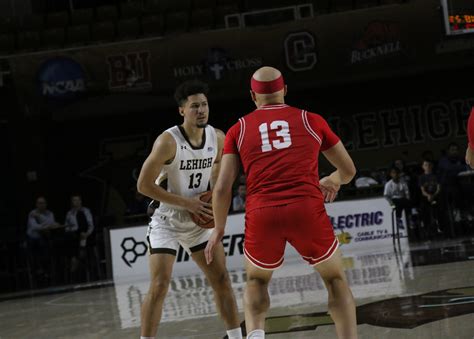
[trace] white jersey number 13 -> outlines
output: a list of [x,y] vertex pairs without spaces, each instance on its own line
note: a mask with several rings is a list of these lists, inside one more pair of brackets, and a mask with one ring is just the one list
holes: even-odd
[[290,147],[292,143],[291,138],[289,131],[289,125],[287,121],[277,120],[270,123],[270,130],[277,130],[276,135],[284,140],[273,140],[270,142],[268,130],[268,124],[264,123],[259,126],[259,130],[261,135],[262,144],[261,149],[262,147],[262,152],[268,152],[273,150],[273,148],[278,149],[284,149]]

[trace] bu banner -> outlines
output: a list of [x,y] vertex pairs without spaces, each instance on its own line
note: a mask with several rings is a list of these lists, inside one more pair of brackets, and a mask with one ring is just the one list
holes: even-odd
[[[369,247],[373,249],[386,247],[392,245],[392,222],[391,217],[392,209],[384,198],[338,202],[325,206],[332,221],[343,251],[353,251]],[[148,277],[148,257],[146,237],[147,225],[127,228],[110,229],[110,245],[112,261],[113,277],[115,281],[129,281]],[[227,258],[227,266],[229,270],[241,268],[243,264],[244,220],[244,213],[229,216],[223,243]],[[184,250],[180,247],[173,272],[175,276],[189,275],[200,271]],[[286,246],[285,259],[298,258],[298,254],[291,245]],[[401,230],[400,235],[404,236],[405,232]]]

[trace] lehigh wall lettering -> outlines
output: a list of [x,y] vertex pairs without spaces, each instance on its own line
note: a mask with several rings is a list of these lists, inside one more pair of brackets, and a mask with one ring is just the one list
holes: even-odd
[[440,141],[460,138],[466,135],[465,128],[471,106],[474,107],[474,97],[464,99],[456,99],[449,102],[432,102],[427,104],[383,109],[371,112],[364,112],[348,116],[336,116],[328,118],[335,131],[346,141],[346,146],[349,150],[356,151],[370,150],[382,148],[424,143],[431,141]]

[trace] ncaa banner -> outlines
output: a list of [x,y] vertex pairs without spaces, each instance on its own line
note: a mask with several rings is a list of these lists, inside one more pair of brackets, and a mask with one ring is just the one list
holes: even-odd
[[[333,224],[343,252],[348,253],[355,252],[360,249],[367,249],[368,245],[372,249],[382,249],[392,245],[392,209],[384,197],[383,198],[338,202],[326,205],[327,212]],[[148,262],[148,255],[146,237],[147,226],[137,226],[128,228],[110,229],[110,243],[113,277],[114,281],[129,281],[149,277]],[[227,266],[229,270],[243,268],[243,250],[245,215],[241,214],[229,215],[223,243],[227,258]],[[198,273],[199,269],[186,252],[181,247],[178,252],[173,272],[174,276],[180,276]],[[300,256],[293,247],[288,244],[285,253],[285,260],[296,258]],[[405,230],[401,228],[400,233],[404,244],[408,242]],[[305,264],[302,259],[300,263]]]

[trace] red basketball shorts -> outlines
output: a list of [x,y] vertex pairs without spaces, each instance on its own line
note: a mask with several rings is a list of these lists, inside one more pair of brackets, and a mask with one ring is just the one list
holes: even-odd
[[260,208],[249,211],[246,215],[244,253],[247,259],[256,266],[262,269],[271,270],[277,269],[283,264],[286,242],[290,243],[309,264],[316,265],[330,258],[338,247],[338,241],[334,233],[333,227],[326,213],[323,203],[319,200],[309,198],[285,205]]

